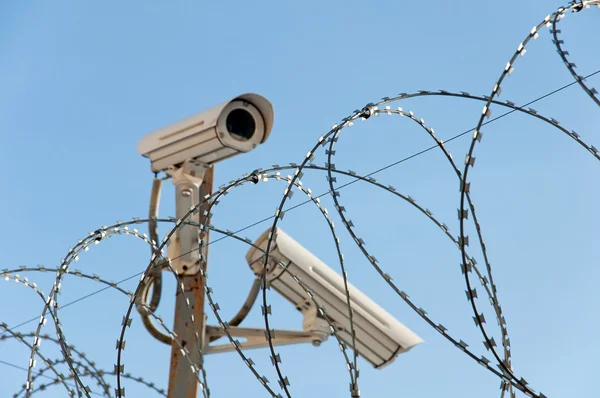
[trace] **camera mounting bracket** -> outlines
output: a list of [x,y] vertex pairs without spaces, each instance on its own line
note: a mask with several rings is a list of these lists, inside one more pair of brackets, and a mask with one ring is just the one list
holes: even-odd
[[[203,351],[204,354],[210,354],[234,351],[237,347],[243,350],[269,347],[269,343],[264,329],[258,328],[228,327],[229,334],[233,337],[241,337],[247,339],[243,343],[234,339],[235,346],[231,343],[216,345],[210,345],[206,344]],[[271,334],[273,346],[279,346],[306,343],[311,343],[316,346],[327,340],[328,334],[320,331],[271,330]],[[206,336],[205,343],[213,336],[220,337],[227,335],[223,327],[207,326],[205,330]]]
[[[271,330],[271,339],[273,346],[279,346],[306,343],[311,343],[315,346],[319,346],[322,342],[326,341],[330,332],[328,323],[322,318],[318,316],[315,305],[306,305],[313,302],[306,300],[298,305],[301,309],[304,318],[302,331],[284,330]],[[266,331],[260,328],[248,328],[227,326],[227,330],[232,337],[241,337],[247,340],[243,342],[234,340],[235,347],[232,343],[217,345],[208,345],[211,336],[220,337],[227,335],[223,327],[207,326],[205,330],[205,345],[203,351],[206,354],[235,351],[236,346],[242,349],[252,349],[269,347],[268,337]]]
[[205,164],[195,159],[189,159],[180,165],[176,166],[171,166],[164,172],[173,179],[173,184],[176,185],[181,182],[181,183],[190,182],[197,183],[198,187],[202,182],[204,174],[206,170],[210,165]]
[[[200,187],[202,184],[205,172],[209,166],[193,159],[185,161],[180,167],[170,167],[167,173],[171,178],[176,190],[176,218],[179,220],[185,218],[192,207],[197,205],[201,202],[200,193]],[[189,225],[180,225],[177,230],[167,249],[168,256],[172,259],[172,267],[179,275],[194,275],[200,272],[200,260],[198,244],[198,240],[200,231],[197,226]],[[186,218],[190,221],[199,224],[199,211],[195,211]]]

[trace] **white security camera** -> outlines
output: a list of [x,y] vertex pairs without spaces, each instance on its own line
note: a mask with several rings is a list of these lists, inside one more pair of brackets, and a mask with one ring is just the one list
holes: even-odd
[[243,152],[250,151],[267,140],[273,125],[274,113],[272,105],[266,98],[256,94],[243,94],[214,107],[157,130],[143,137],[140,141],[137,148],[140,153],[151,160],[151,167],[154,172],[165,171],[172,167],[176,167],[182,164],[187,160],[194,160],[197,164],[210,165]]
[[[280,229],[276,229],[269,256],[269,262],[267,266],[267,279],[273,288],[302,312],[308,310],[312,303],[304,289],[294,280],[293,275],[299,277],[301,282],[313,293],[315,302],[324,309],[327,317],[335,324],[339,337],[376,368],[380,368],[392,362],[397,356],[424,341],[364,294],[348,283],[355,333],[356,347],[353,346],[347,301],[343,278]],[[247,261],[254,273],[258,276],[262,275],[264,268],[264,253],[271,228],[260,236],[246,255]]]

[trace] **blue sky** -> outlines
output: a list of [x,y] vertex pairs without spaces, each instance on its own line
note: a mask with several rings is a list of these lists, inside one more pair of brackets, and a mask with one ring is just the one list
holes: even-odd
[[[146,133],[245,92],[258,92],[273,101],[276,123],[268,142],[254,151],[216,166],[216,186],[260,167],[301,161],[320,136],[355,109],[396,93],[444,89],[488,96],[509,58],[534,25],[563,3],[550,1],[458,2],[380,2],[371,4],[352,0],[323,2],[121,2],[0,2],[0,115],[3,227],[0,231],[3,269],[33,266],[57,267],[69,248],[102,225],[146,215],[152,178],[148,161],[136,152],[137,141]],[[472,190],[510,335],[515,373],[548,396],[592,395],[600,350],[597,345],[598,269],[597,161],[557,129],[525,115],[513,114],[488,125],[471,176]],[[389,193],[358,183],[343,189],[340,197],[361,236],[386,271],[437,322],[468,343],[475,353],[490,357],[473,322],[460,269],[460,251],[427,219]],[[322,200],[336,222],[351,281],[426,341],[380,371],[361,361],[359,384],[363,396],[499,396],[499,380],[447,342],[415,314],[376,274],[343,228],[329,198]],[[336,167],[366,174],[427,148],[433,143],[417,125],[404,119],[380,116],[344,131],[337,146]],[[410,195],[458,234],[459,181],[438,149],[402,163],[376,175],[376,179]],[[60,310],[67,339],[101,367],[111,371],[117,358],[114,346],[129,299],[108,290]],[[279,349],[293,396],[348,397],[348,376],[336,345],[332,340],[320,347],[298,346]],[[504,84],[501,99],[523,104],[573,81],[551,42],[551,36],[545,28]],[[211,247],[209,273],[216,297],[225,315],[237,312],[252,281],[243,244],[226,239]],[[215,210],[213,225],[235,231],[273,214],[285,184],[271,181],[234,190]],[[149,248],[130,236],[104,242],[81,256],[76,268],[116,282],[142,271],[148,264]],[[475,126],[483,104],[472,100],[426,97],[393,103],[422,117],[444,140]],[[599,108],[575,85],[532,105],[539,113],[555,118],[591,144],[598,143]],[[167,388],[169,348],[150,338],[136,315],[127,336],[126,371]],[[600,70],[600,57],[595,40],[600,10],[591,9],[560,21],[561,36],[581,76]],[[339,272],[336,252],[325,221],[312,204],[287,213],[281,228]],[[207,357],[206,366],[212,396],[269,396],[234,353]],[[40,315],[42,302],[25,286],[2,280],[0,320],[12,326]],[[302,319],[289,304],[271,292],[275,327],[299,329]],[[104,286],[70,276],[64,280],[60,303],[71,302]],[[0,363],[0,396],[14,394],[26,380],[26,372]],[[28,351],[14,341],[0,342],[0,360],[22,367],[28,366]],[[265,349],[250,355],[277,391],[276,374]],[[319,193],[328,191],[324,174],[307,170],[302,184]],[[170,276],[159,312],[170,325],[173,306],[173,281]],[[461,166],[470,141],[465,136],[446,145]],[[160,215],[174,214],[173,188],[165,183]],[[52,283],[52,274],[22,273],[48,294]],[[153,395],[148,389],[127,381],[127,396]],[[244,325],[261,327],[260,308],[255,308]],[[483,306],[491,333],[500,336],[490,308]],[[256,239],[270,224],[263,223],[242,233]],[[59,354],[49,341],[42,347],[50,358]],[[63,396],[56,386],[38,396]],[[23,334],[32,331],[36,322],[18,328]],[[589,78],[590,86],[600,86],[600,76]],[[322,151],[315,162],[323,166],[327,156]],[[299,204],[303,198],[297,193],[289,205]],[[134,290],[136,278],[122,285]],[[50,321],[43,331],[55,332]],[[493,117],[505,111],[496,105]],[[171,227],[160,225],[161,235]],[[473,255],[482,258],[472,243]]]

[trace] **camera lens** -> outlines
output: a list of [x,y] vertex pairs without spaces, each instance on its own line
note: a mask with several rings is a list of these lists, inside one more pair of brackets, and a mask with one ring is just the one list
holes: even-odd
[[253,117],[249,112],[244,109],[235,109],[230,112],[226,119],[226,126],[229,133],[236,139],[243,141],[249,140],[254,134],[256,127],[255,121]]

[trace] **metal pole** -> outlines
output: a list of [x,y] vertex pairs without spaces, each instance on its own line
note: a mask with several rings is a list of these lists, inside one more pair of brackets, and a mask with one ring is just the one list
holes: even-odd
[[[203,358],[198,355],[198,350],[194,336],[196,330],[199,335],[199,344],[203,346],[205,320],[204,307],[204,291],[202,279],[199,272],[190,275],[183,273],[178,276],[178,283],[183,285],[183,295],[178,289],[176,295],[174,322],[173,330],[182,346],[188,350],[190,361],[199,366]],[[178,345],[173,342],[171,356],[168,392],[168,398],[197,398],[198,379],[187,360],[183,357]],[[176,215],[179,219],[188,211],[191,205],[197,204],[207,195],[212,194],[213,186],[214,167],[209,167],[204,173],[203,181],[199,189],[192,184],[180,184],[176,185],[177,204]],[[202,206],[199,210],[197,220],[201,225],[208,222],[207,217],[203,214],[206,207]],[[186,242],[179,242],[180,251],[182,256],[191,250]],[[193,324],[190,324],[190,318],[187,307],[186,302],[187,301],[194,317]],[[202,254],[208,259],[208,247],[204,245]],[[202,237],[204,241],[208,243],[208,231]],[[199,261],[196,246],[195,261]],[[182,228],[195,228],[189,225]],[[196,231],[196,238],[200,232]]]

